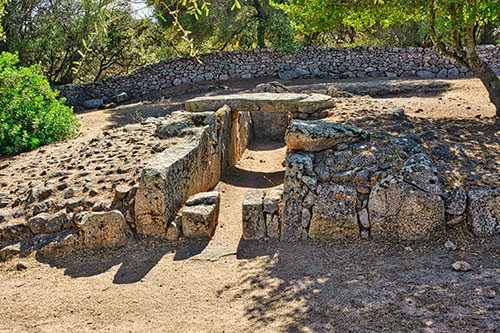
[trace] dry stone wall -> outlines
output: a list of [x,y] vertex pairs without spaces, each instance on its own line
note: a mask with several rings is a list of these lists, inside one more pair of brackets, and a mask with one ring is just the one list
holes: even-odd
[[281,229],[281,240],[292,241],[311,239],[323,241],[351,238],[362,238],[406,240],[427,239],[443,233],[448,229],[467,222],[476,236],[491,236],[499,233],[500,203],[500,189],[474,189],[467,192],[462,186],[453,187],[439,172],[407,118],[401,110],[391,110],[376,116],[386,124],[384,128],[371,128],[370,132],[349,124],[321,121],[292,120],[286,133],[287,152],[283,199],[284,205]]
[[[144,168],[140,179],[135,201],[135,221],[138,234],[144,236],[165,237],[170,223],[174,221],[179,210],[188,197],[215,187],[226,167],[234,165],[246,148],[251,130],[251,124],[250,115],[245,112],[238,113],[232,112],[228,107],[224,107],[215,112],[187,113],[183,112],[175,115],[160,127],[161,131],[166,134],[177,135],[192,134],[185,140],[157,155]],[[176,122],[176,117],[182,119]]]
[[[201,55],[201,63],[191,58],[166,59],[140,68],[126,76],[116,77],[85,85],[69,85],[57,87],[66,98],[71,105],[80,105],[86,101],[98,106],[103,101],[109,102],[123,100],[123,96],[139,97],[155,91],[182,84],[216,80],[241,79],[260,77],[277,77],[286,80],[302,77],[342,78],[383,77],[393,78],[400,77],[436,78],[440,79],[465,77],[471,74],[468,70],[442,57],[432,48],[388,48],[368,47],[346,48],[322,48],[308,47],[295,54],[285,54],[267,49],[258,49],[246,52],[236,51]],[[479,55],[492,66],[496,72],[500,74],[500,46],[484,45],[478,47]]]

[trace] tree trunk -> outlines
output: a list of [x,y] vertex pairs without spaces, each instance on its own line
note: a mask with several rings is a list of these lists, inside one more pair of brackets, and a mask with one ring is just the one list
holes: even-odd
[[490,101],[495,105],[496,109],[496,116],[500,118],[500,80],[491,68],[481,59],[478,60],[482,63],[478,65],[477,62],[471,63],[470,70],[480,79],[487,90],[489,94]]
[[469,69],[474,73],[474,75],[480,79],[488,92],[490,100],[496,107],[496,116],[500,118],[500,80],[491,67],[483,60],[479,56],[476,49],[476,45],[474,37],[474,31],[472,28],[467,31],[467,45],[466,56]]
[[253,0],[254,8],[255,8],[257,12],[258,27],[257,28],[257,42],[258,48],[265,48],[265,35],[266,27],[267,11],[268,1],[264,1],[263,5],[262,3],[261,5],[260,0]]

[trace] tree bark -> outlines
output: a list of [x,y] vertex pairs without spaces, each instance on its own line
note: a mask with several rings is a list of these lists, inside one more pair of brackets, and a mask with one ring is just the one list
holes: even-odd
[[467,45],[466,56],[468,67],[474,74],[474,75],[480,79],[488,92],[490,100],[496,107],[496,116],[500,118],[500,80],[491,67],[483,60],[479,56],[476,49],[475,36],[474,28],[470,27],[467,32]]
[[258,27],[257,28],[257,42],[258,48],[265,48],[265,33],[266,29],[267,9],[267,4],[268,6],[267,0],[262,4],[261,5],[260,0],[253,0],[254,8],[255,8],[257,12]]

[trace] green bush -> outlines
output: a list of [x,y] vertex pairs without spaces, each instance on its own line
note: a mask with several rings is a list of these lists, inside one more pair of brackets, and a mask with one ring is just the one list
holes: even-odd
[[79,124],[72,109],[64,104],[65,99],[57,99],[57,91],[52,90],[48,82],[41,73],[39,66],[23,67],[18,66],[18,57],[14,54],[3,52],[0,56],[0,156],[14,154],[34,149],[45,144],[72,137],[78,134]]

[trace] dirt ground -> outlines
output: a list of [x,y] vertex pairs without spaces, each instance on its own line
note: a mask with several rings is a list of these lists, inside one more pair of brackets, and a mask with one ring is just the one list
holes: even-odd
[[[241,240],[241,203],[248,188],[270,188],[282,184],[285,149],[280,143],[255,142],[245,153],[239,164],[228,172],[216,188],[222,194],[220,221],[213,239],[208,242],[181,241],[177,244],[160,241],[138,241],[124,248],[17,259],[0,265],[0,332],[53,332],[57,331],[150,332],[500,332],[500,238],[478,239],[463,230],[451,230],[446,239],[396,244],[355,241],[326,244],[313,243],[249,242]],[[477,79],[450,81],[446,90],[383,97],[384,101],[398,103],[415,122],[417,130],[429,125],[429,117],[446,130],[445,121],[459,121],[465,126],[483,124],[493,134],[487,141],[475,141],[493,161],[493,170],[499,153],[498,128],[488,118],[495,113]],[[179,107],[179,103],[190,95],[158,97],[154,102],[139,102],[114,109],[86,112],[79,115],[85,135],[96,135],[106,129],[134,122],[142,117],[163,115]],[[474,268],[468,272],[454,272],[450,265],[457,260],[466,260]],[[232,89],[224,89],[223,93],[250,89],[256,82],[235,82]],[[442,244],[449,239],[458,245],[457,251],[447,251]],[[20,261],[29,268],[20,270],[15,267]],[[218,85],[206,94],[220,92]],[[303,80],[292,84],[307,84],[311,81]]]

